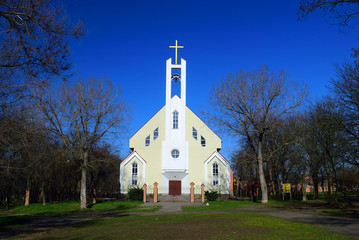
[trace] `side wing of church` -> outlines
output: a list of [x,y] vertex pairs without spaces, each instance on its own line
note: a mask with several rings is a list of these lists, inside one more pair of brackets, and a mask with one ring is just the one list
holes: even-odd
[[[190,193],[190,183],[193,182],[196,186],[205,185],[205,190],[211,190],[219,192],[221,194],[232,194],[233,174],[230,168],[230,163],[218,152],[221,148],[221,139],[193,112],[186,105],[186,61],[182,58],[180,64],[177,64],[177,58],[173,65],[171,57],[166,63],[166,104],[130,138],[129,145],[132,152],[121,162],[120,169],[120,179],[121,193],[127,193],[129,189],[136,186],[141,187],[145,184],[152,185],[156,182],[158,183],[158,193],[164,195],[186,195]],[[172,96],[172,83],[180,80],[180,96],[176,95]]]

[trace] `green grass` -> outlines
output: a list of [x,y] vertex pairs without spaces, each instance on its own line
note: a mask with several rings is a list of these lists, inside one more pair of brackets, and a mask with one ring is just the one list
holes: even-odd
[[208,202],[205,202],[203,205],[199,206],[183,206],[183,211],[189,212],[193,212],[202,211],[200,212],[207,211],[226,211],[231,209],[242,208],[248,205],[256,204],[260,204],[250,201],[212,201]]
[[91,208],[84,209],[80,209],[80,203],[75,201],[67,201],[69,202],[55,203],[49,203],[45,206],[41,204],[37,203],[33,204],[29,204],[28,206],[19,206],[7,211],[2,209],[1,213],[6,214],[20,214],[43,215],[41,214],[51,215],[68,214],[77,212],[90,211],[118,211],[122,212],[127,211],[155,211],[160,207],[144,207],[140,206],[143,202],[135,201],[106,201],[100,202],[91,206]]
[[324,210],[321,212],[327,215],[339,217],[345,217],[350,218],[359,219],[359,215],[357,210],[338,209],[337,209],[327,209],[329,210]]
[[31,216],[1,216],[0,219],[0,230],[4,230],[9,229],[20,227],[21,225],[30,221],[36,218],[37,217]]
[[105,201],[98,203],[94,205],[90,208],[81,210],[79,207],[80,206],[79,202],[69,201],[70,202],[56,203],[50,203],[46,205],[38,204],[31,204],[27,206],[18,206],[13,209],[8,211],[4,210],[1,211],[0,220],[0,230],[13,229],[19,227],[23,224],[29,223],[31,220],[39,218],[35,216],[48,215],[58,215],[69,214],[77,212],[103,211],[122,212],[151,212],[156,211],[161,207],[157,206],[149,206],[147,207],[141,206],[142,202],[122,201]]
[[286,239],[344,239],[356,239],[346,235],[331,232],[326,229],[316,227],[312,225],[303,223],[289,221],[265,215],[250,213],[196,213],[194,214],[160,215],[122,217],[89,221],[81,223],[71,227],[59,228],[32,234],[21,235],[15,237],[20,238],[25,236],[29,239],[48,239],[50,235],[52,239],[159,239],[250,239],[273,239],[277,240]]

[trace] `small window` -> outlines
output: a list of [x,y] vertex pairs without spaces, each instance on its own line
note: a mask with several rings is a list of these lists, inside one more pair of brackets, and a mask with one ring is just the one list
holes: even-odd
[[179,112],[175,111],[173,113],[173,129],[178,129],[178,113]]
[[201,138],[201,144],[204,148],[206,145],[206,141],[204,137],[202,135]]
[[157,128],[156,128],[153,133],[154,135],[153,134],[153,138],[155,141],[158,137],[159,133],[159,129]]
[[179,156],[179,151],[177,150],[172,150],[171,155],[173,158],[178,158]]
[[217,186],[219,183],[218,179],[219,173],[218,165],[219,164],[215,163],[213,165],[213,180],[212,182],[213,186]]
[[138,183],[138,167],[137,163],[133,163],[132,166],[132,182],[131,180],[132,185],[137,185]]
[[150,134],[147,138],[146,136],[145,142],[145,146],[149,146],[150,144]]
[[192,134],[193,138],[195,138],[197,141],[197,131],[193,126],[192,130]]

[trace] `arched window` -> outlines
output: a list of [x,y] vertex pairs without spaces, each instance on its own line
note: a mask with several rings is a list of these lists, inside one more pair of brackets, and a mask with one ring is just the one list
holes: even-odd
[[147,138],[146,136],[145,142],[145,146],[149,146],[150,144],[150,134]]
[[214,163],[213,166],[213,174],[212,176],[213,180],[212,182],[213,186],[217,186],[219,183],[219,167],[217,163]]
[[201,143],[202,147],[205,147],[206,145],[206,140],[202,135],[201,138]]
[[173,129],[178,129],[178,113],[179,112],[175,111],[173,113]]
[[159,128],[156,128],[153,133],[154,135],[153,134],[153,138],[155,141],[158,137],[159,133]]
[[137,185],[138,183],[138,165],[137,163],[133,163],[132,166],[132,182],[131,180],[132,185]]
[[194,137],[197,141],[197,131],[193,126],[192,129],[192,133],[193,139]]

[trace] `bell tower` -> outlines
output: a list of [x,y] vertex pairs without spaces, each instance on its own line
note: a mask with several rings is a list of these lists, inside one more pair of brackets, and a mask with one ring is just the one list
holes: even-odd
[[[176,41],[176,46],[170,46],[170,48],[175,48],[175,58],[173,63],[170,57],[166,62],[166,100],[165,139],[162,143],[162,193],[167,194],[171,191],[171,182],[181,182],[182,193],[185,194],[189,193],[188,172],[188,142],[186,142],[186,131],[185,127],[186,113],[186,61],[182,57],[179,64],[177,61],[177,48],[183,48],[183,46],[178,46]],[[180,96],[176,95],[172,96],[172,85],[179,82],[180,82]]]

